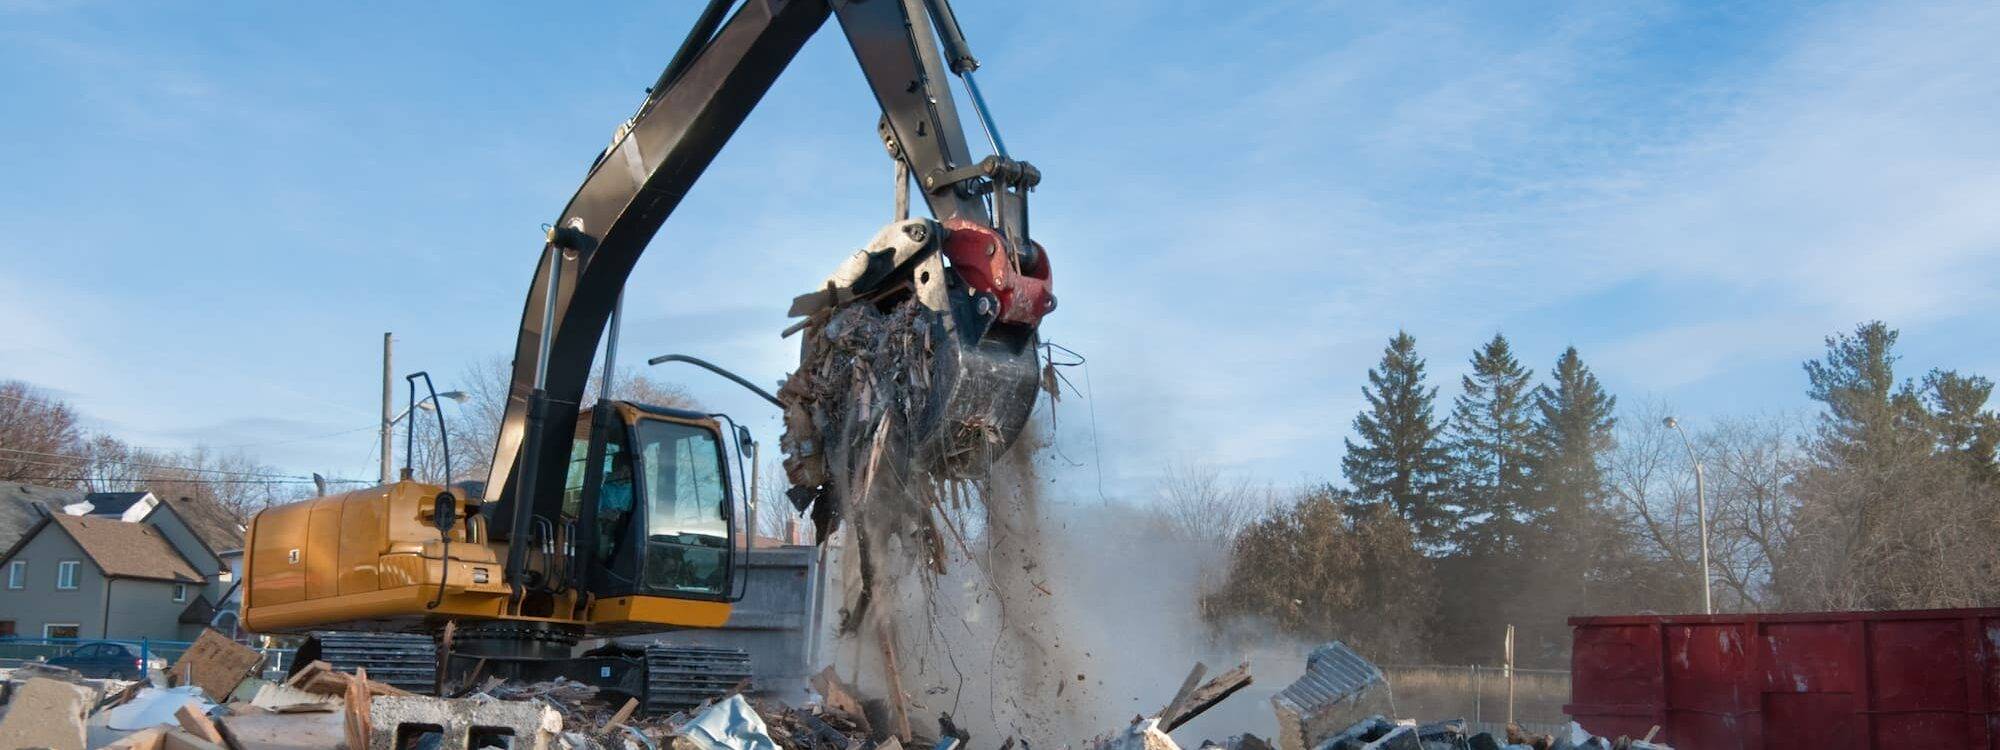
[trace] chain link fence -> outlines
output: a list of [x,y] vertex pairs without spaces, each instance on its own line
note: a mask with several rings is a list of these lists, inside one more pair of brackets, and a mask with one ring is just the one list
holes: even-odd
[[1464,717],[1475,731],[1487,731],[1502,734],[1510,719],[1529,732],[1554,734],[1570,720],[1562,709],[1570,698],[1571,679],[1568,670],[1526,669],[1483,666],[1422,665],[1381,667],[1391,687],[1396,711],[1402,716],[1426,722]]

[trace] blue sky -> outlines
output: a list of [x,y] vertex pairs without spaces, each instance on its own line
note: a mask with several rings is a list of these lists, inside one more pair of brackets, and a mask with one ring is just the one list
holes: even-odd
[[[1994,293],[2000,274],[2000,8],[1993,4],[1396,3],[959,0],[1009,147],[1045,171],[1034,214],[1063,303],[1044,335],[1087,354],[1094,401],[1065,399],[1057,413],[1056,497],[1096,496],[1098,471],[1112,494],[1143,494],[1165,462],[1195,460],[1275,482],[1332,477],[1366,370],[1398,326],[1412,331],[1448,398],[1473,346],[1502,330],[1540,373],[1571,343],[1622,398],[1670,400],[1691,419],[1806,408],[1800,367],[1826,335],[1878,317],[1902,328],[1908,370],[1949,365],[2000,376]],[[398,332],[398,370],[425,368],[449,381],[470,364],[508,353],[544,221],[550,221],[670,54],[698,4],[686,1],[626,5],[130,3],[0,0],[0,175],[0,377],[22,378],[73,400],[97,428],[147,446],[237,445],[284,469],[372,476],[380,333]],[[890,167],[874,140],[874,107],[843,40],[829,28],[806,49],[660,234],[630,282],[624,361],[673,350],[707,356],[769,382],[790,368],[796,343],[778,339],[785,306],[890,217]],[[689,378],[695,395],[775,435],[775,414],[712,380]]]

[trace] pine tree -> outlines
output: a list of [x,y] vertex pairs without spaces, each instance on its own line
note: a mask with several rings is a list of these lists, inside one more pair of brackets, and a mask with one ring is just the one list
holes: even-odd
[[1600,457],[1612,447],[1616,402],[1581,359],[1575,347],[1568,348],[1559,358],[1552,373],[1554,382],[1536,389],[1532,474],[1537,497],[1534,509],[1541,518],[1541,528],[1558,538],[1584,536],[1594,525],[1591,518],[1599,509],[1605,485]]
[[1825,407],[1814,448],[1822,465],[1882,466],[1923,451],[1921,425],[1925,420],[1919,396],[1912,383],[1897,384],[1893,367],[1898,359],[1893,350],[1900,333],[1878,320],[1858,325],[1854,333],[1828,337],[1826,358],[1804,363],[1809,383],[1808,395]]
[[1503,335],[1498,334],[1472,355],[1472,373],[1462,379],[1462,394],[1456,398],[1448,429],[1452,493],[1464,516],[1458,543],[1465,554],[1483,557],[1512,555],[1521,551],[1529,519],[1532,424],[1531,372],[1520,365]]
[[1445,548],[1458,517],[1440,493],[1449,459],[1439,438],[1443,427],[1433,418],[1437,388],[1425,386],[1425,361],[1416,354],[1414,337],[1400,330],[1384,349],[1381,363],[1368,372],[1369,385],[1362,390],[1370,408],[1355,417],[1353,427],[1362,442],[1346,441],[1340,469],[1352,488],[1352,502],[1362,506],[1387,505],[1410,524],[1420,547],[1434,552]]
[[1991,380],[1977,375],[1962,375],[1952,370],[1934,370],[1923,379],[1922,393],[1939,449],[1965,469],[1977,480],[1990,483],[2000,479],[2000,462],[1996,462],[1996,449],[2000,449],[2000,416],[1985,407],[1995,386]]

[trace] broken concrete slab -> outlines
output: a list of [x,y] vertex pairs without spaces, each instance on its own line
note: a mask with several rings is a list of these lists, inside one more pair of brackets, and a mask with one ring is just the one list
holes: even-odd
[[1280,750],[1312,750],[1360,717],[1392,713],[1386,679],[1379,668],[1336,640],[1315,648],[1308,657],[1306,674],[1271,699],[1280,729],[1276,737]]
[[88,687],[45,677],[28,679],[12,696],[6,714],[0,718],[0,750],[25,750],[29,748],[47,748],[51,750],[84,750],[86,746],[85,717],[95,702],[95,693]]
[[345,742],[345,716],[337,711],[302,714],[251,713],[222,717],[217,722],[229,745],[237,750],[320,750],[343,746]]
[[395,750],[424,735],[434,733],[438,736],[437,750],[468,750],[483,738],[509,738],[509,746],[518,750],[549,750],[562,728],[560,715],[553,709],[539,703],[468,699],[439,699],[416,696],[376,695],[369,700],[367,712],[368,731],[367,750]]

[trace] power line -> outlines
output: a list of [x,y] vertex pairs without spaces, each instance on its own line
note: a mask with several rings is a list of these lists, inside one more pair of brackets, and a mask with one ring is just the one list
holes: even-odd
[[[181,481],[196,481],[206,484],[250,484],[273,485],[294,485],[315,484],[311,479],[300,480],[296,479],[281,480],[263,479],[204,479],[191,480],[163,480],[151,483],[163,484]],[[17,477],[8,481],[33,482],[89,482],[97,478],[89,477]],[[346,483],[367,483],[357,480],[326,479],[327,484]]]
[[[234,477],[312,482],[311,476],[278,474],[143,463],[111,459],[69,456],[16,449],[0,448],[0,452],[24,454],[62,459],[61,463],[44,459],[22,458],[11,458],[10,461],[54,468],[71,468],[77,463],[93,463],[117,465],[135,468],[148,468],[170,471],[211,474]],[[328,483],[368,483],[362,480],[338,479],[326,478]],[[168,479],[157,479],[151,481],[211,481],[204,477],[194,477],[180,480]]]
[[[380,425],[367,425],[326,433],[281,440],[218,445],[196,444],[191,449],[229,450],[284,445],[321,439],[380,429]],[[135,446],[130,447],[143,450],[158,451],[167,451],[190,450],[165,446]]]

